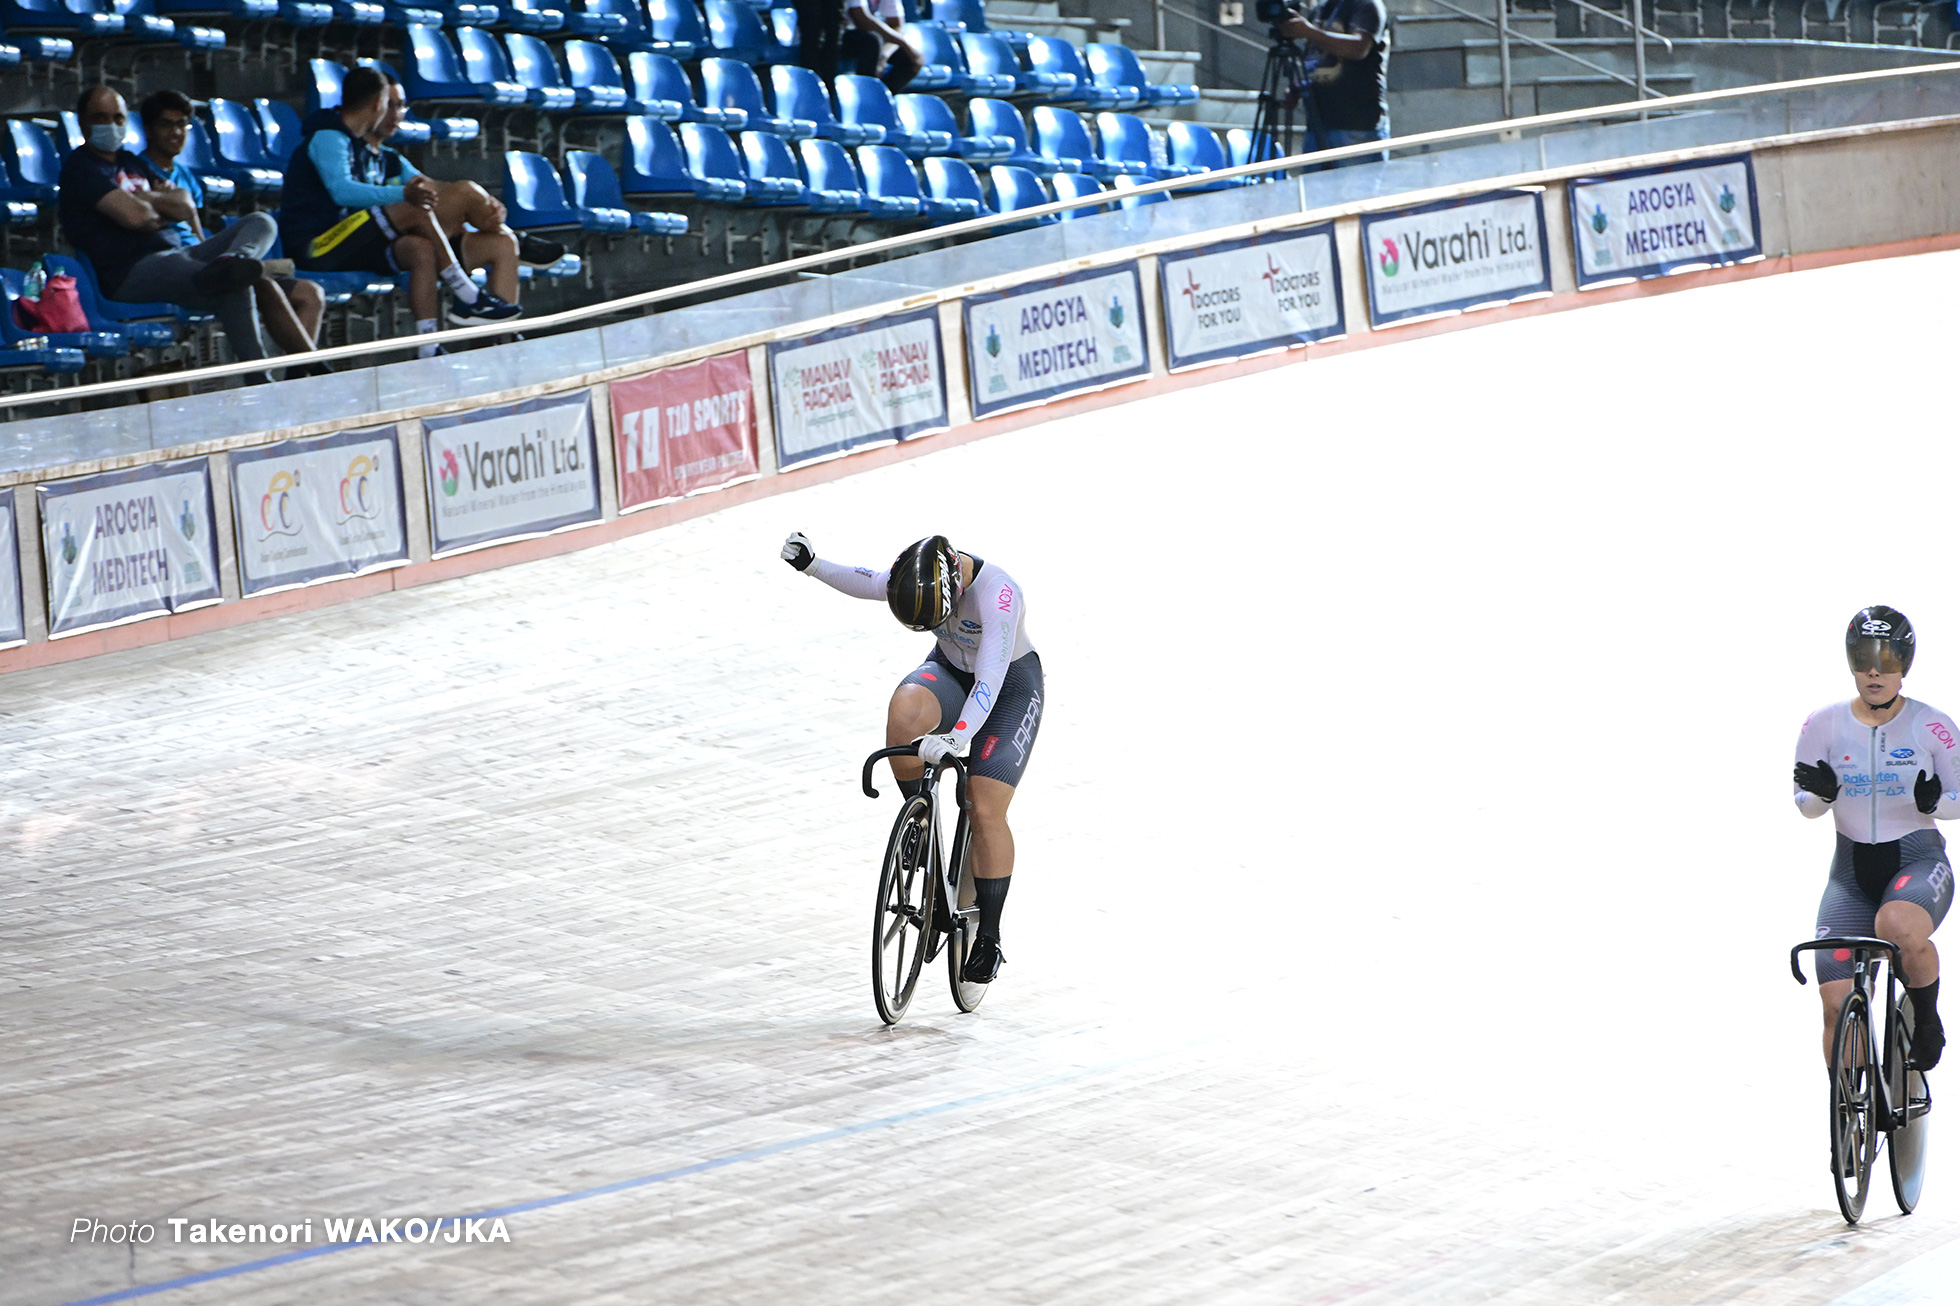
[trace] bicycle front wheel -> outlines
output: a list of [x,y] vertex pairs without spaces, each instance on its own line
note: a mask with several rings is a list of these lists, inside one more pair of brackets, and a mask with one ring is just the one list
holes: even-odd
[[1861,1218],[1868,1193],[1877,1140],[1874,1094],[1875,1070],[1871,1063],[1870,1013],[1866,996],[1854,990],[1841,1008],[1835,1028],[1831,1066],[1831,1162],[1838,1203],[1844,1219],[1854,1226]]
[[1924,1176],[1930,1096],[1924,1074],[1908,1068],[1913,1016],[1910,1000],[1898,1003],[1886,1051],[1885,1069],[1888,1092],[1896,1121],[1888,1139],[1888,1154],[1893,1189],[1899,1210],[1910,1215],[1920,1199]]
[[888,1025],[898,1023],[912,998],[930,941],[933,877],[930,870],[932,838],[930,803],[921,795],[908,799],[895,822],[885,852],[874,915],[872,945],[873,997],[879,1016]]

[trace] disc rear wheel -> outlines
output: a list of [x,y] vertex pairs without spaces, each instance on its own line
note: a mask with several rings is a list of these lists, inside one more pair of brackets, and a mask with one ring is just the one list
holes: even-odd
[[1887,1147],[1892,1184],[1897,1203],[1902,1213],[1911,1213],[1919,1201],[1923,1185],[1930,1107],[1930,1096],[1924,1074],[1908,1069],[1913,1013],[1910,1000],[1899,1002],[1888,1044],[1885,1067],[1888,1092],[1897,1123],[1889,1135]]
[[[978,919],[969,915],[954,918],[947,944],[949,985],[954,1003],[961,1012],[971,1012],[981,1003],[991,985],[964,981],[963,973],[971,944],[978,930]],[[958,894],[960,907],[970,909],[975,901],[971,865],[963,865]]]
[[1875,1069],[1871,1064],[1870,1016],[1866,996],[1854,990],[1846,999],[1836,1021],[1831,1066],[1831,1162],[1838,1203],[1845,1221],[1855,1225],[1861,1217],[1868,1194],[1877,1141],[1875,1110]]
[[872,939],[873,996],[879,1016],[888,1026],[901,1019],[913,995],[931,939],[932,877],[929,868],[931,849],[931,808],[925,796],[914,796],[903,805],[888,841],[878,887]]

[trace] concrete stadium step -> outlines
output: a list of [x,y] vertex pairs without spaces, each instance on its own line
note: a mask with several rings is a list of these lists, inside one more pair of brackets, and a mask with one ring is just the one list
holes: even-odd
[[1060,13],[1058,0],[993,0],[987,6],[988,26],[1006,30],[1025,31],[1035,35],[1064,40],[1079,48],[1091,42],[1123,44],[1123,34],[1131,25],[1130,18],[1065,16]]
[[1183,121],[1207,126],[1220,133],[1234,127],[1250,128],[1256,123],[1258,95],[1257,91],[1211,88],[1201,88],[1201,99],[1195,104],[1164,106],[1143,111],[1139,115],[1148,121],[1160,123]]
[[[1447,13],[1398,16],[1394,22],[1391,64],[1413,51],[1459,48],[1464,42],[1495,37],[1496,29],[1489,25]],[[1557,35],[1556,15],[1513,13],[1510,22],[1512,33],[1549,41]]]
[[[1547,51],[1513,46],[1511,54],[1511,77],[1514,84],[1566,81],[1575,77],[1598,77],[1576,62]],[[1609,71],[1631,77],[1635,69],[1633,51],[1626,42],[1573,40],[1559,42],[1557,47]],[[1501,64],[1496,41],[1464,43],[1464,84],[1472,87],[1500,85]],[[1694,73],[1680,61],[1669,58],[1663,47],[1650,48],[1647,58],[1650,83],[1666,79],[1693,81]]]
[[1199,66],[1202,60],[1202,52],[1136,49],[1135,53],[1148,81],[1153,84],[1199,84]]

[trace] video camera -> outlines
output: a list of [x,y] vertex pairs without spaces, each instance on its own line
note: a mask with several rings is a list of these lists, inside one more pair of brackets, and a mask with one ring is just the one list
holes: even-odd
[[1255,0],[1255,18],[1268,26],[1271,39],[1277,42],[1288,40],[1279,32],[1279,25],[1289,18],[1306,17],[1310,6],[1306,0]]

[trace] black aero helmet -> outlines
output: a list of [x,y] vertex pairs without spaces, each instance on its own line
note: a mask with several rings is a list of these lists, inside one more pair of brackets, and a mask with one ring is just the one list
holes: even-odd
[[933,536],[908,546],[893,563],[887,590],[888,606],[899,622],[912,630],[925,631],[935,629],[951,617],[956,609],[963,590],[957,556],[945,536]]
[[1912,626],[1903,613],[1886,605],[1870,605],[1854,614],[1846,630],[1846,650],[1848,662],[1854,672],[1875,669],[1887,674],[1903,674],[1909,671],[1915,651],[1915,638]]

